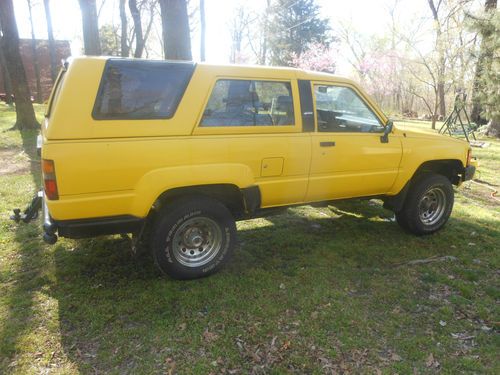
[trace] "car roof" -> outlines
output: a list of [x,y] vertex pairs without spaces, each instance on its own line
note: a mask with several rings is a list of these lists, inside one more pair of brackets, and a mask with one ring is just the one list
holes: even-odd
[[[247,75],[255,77],[272,78],[278,79],[281,78],[292,78],[308,80],[320,80],[340,82],[356,85],[353,81],[347,78],[328,73],[313,71],[290,67],[253,65],[229,64],[216,64],[201,62],[196,63],[197,69],[219,76],[242,76]],[[126,60],[145,63],[152,62],[188,63],[193,65],[193,61],[165,60],[137,59],[108,56],[80,56],[72,59],[93,60]]]

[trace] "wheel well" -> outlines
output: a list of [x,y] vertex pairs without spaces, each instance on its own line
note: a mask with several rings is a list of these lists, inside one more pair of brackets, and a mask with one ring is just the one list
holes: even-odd
[[460,160],[450,159],[452,160],[433,160],[425,162],[418,168],[413,177],[412,180],[421,175],[425,173],[435,173],[440,174],[448,178],[452,184],[458,185],[461,180],[460,175],[464,173],[464,168]]
[[178,198],[188,195],[203,195],[217,200],[223,203],[229,210],[236,219],[243,216],[245,209],[244,198],[242,192],[236,185],[228,184],[215,184],[211,185],[202,185],[183,187],[171,189],[162,193],[155,202],[154,207],[160,207],[166,203]]

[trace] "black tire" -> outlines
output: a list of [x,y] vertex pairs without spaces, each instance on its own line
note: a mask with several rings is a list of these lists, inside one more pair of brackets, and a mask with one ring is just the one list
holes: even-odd
[[452,185],[448,178],[442,175],[436,174],[426,174],[420,176],[413,182],[404,204],[402,211],[396,213],[396,220],[403,229],[417,235],[424,235],[433,233],[439,230],[445,225],[449,218],[452,211],[454,200],[454,193]]
[[236,227],[234,218],[225,206],[217,200],[208,197],[198,196],[188,196],[176,200],[164,206],[160,212],[152,233],[151,242],[151,248],[156,265],[164,273],[176,279],[193,279],[207,276],[216,272],[227,262],[234,250],[236,242]]

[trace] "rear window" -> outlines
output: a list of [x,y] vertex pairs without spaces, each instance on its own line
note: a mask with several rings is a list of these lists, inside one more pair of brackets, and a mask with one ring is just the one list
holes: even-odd
[[151,119],[172,118],[188,84],[194,69],[194,63],[180,63],[155,61],[110,60],[106,64],[92,115],[94,119],[101,120],[128,119]]

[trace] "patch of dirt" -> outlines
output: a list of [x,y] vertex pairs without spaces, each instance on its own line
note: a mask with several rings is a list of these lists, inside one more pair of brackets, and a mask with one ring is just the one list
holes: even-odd
[[22,149],[16,148],[9,148],[5,149],[0,149],[0,176],[7,175],[18,175],[28,173],[30,172],[30,163],[36,163],[36,161],[31,161],[26,153]]

